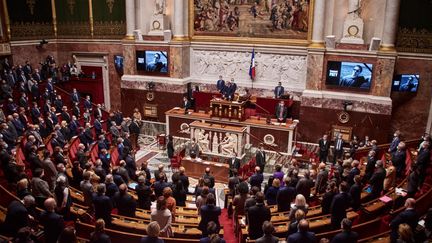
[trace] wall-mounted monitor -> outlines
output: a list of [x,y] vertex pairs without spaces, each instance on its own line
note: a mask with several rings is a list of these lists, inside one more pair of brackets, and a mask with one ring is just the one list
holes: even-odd
[[352,62],[332,61],[328,61],[327,66],[326,81],[326,85],[330,87],[338,87],[352,89],[365,90],[369,90],[371,86],[372,77],[373,69],[373,64],[360,62]]
[[114,62],[115,68],[119,73],[123,73],[123,65],[124,57],[120,55],[114,55]]
[[400,74],[394,76],[392,87],[392,91],[403,92],[410,92],[414,93],[417,92],[419,84],[420,78],[421,77],[417,74]]
[[146,74],[151,75],[167,75],[168,73],[168,55],[166,51],[159,51],[147,50],[145,51],[136,51],[136,59],[137,69],[138,71],[142,71]]

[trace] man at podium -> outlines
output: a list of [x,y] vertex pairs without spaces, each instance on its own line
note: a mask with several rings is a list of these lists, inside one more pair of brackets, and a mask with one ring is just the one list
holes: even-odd
[[224,98],[231,101],[233,100],[235,92],[236,92],[237,86],[234,82],[234,78],[231,78],[231,81],[228,81],[228,82],[224,89],[222,93]]
[[277,121],[280,122],[285,123],[287,118],[287,112],[288,114],[287,107],[285,105],[283,100],[282,99],[276,107],[275,110]]

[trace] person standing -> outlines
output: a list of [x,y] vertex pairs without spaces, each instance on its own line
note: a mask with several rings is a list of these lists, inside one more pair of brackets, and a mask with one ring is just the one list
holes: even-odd
[[225,88],[225,82],[222,77],[222,75],[220,75],[216,85],[217,89],[221,94]]
[[357,243],[358,239],[358,233],[351,231],[352,226],[352,222],[349,219],[345,218],[344,218],[341,223],[341,226],[342,232],[339,233],[332,239],[331,243],[337,243],[341,242],[346,243]]
[[257,239],[262,236],[263,236],[263,233],[262,226],[265,221],[270,221],[271,219],[271,214],[270,210],[264,203],[264,194],[261,192],[257,192],[256,195],[256,205],[252,206],[253,207],[248,208],[247,214],[249,223],[248,232],[250,239]]
[[341,159],[344,151],[343,149],[343,145],[344,141],[343,142],[342,134],[338,134],[338,135],[335,141],[334,142],[334,152],[333,163],[334,165],[337,159]]
[[284,87],[283,87],[281,82],[278,82],[278,86],[276,86],[274,91],[275,97],[276,99],[280,99],[281,97],[284,93]]
[[340,227],[340,224],[343,219],[346,218],[346,211],[351,205],[352,199],[350,195],[348,194],[348,190],[349,190],[347,182],[342,182],[339,187],[339,189],[340,193],[335,196],[334,197],[331,206],[330,210],[331,218],[331,225],[336,229]]
[[330,146],[330,142],[326,139],[328,139],[328,135],[325,134],[319,141],[319,156],[320,162],[327,162],[327,159]]
[[200,212],[201,216],[201,220],[199,223],[198,227],[202,232],[203,237],[205,237],[208,235],[207,228],[208,223],[211,221],[215,222],[218,231],[220,229],[219,216],[221,215],[221,211],[220,207],[216,206],[216,202],[215,197],[213,194],[209,194],[207,197],[206,205],[202,206],[201,207]]
[[261,143],[259,149],[256,153],[256,163],[259,168],[260,168],[260,172],[263,173],[265,167],[266,161],[266,156],[263,145]]

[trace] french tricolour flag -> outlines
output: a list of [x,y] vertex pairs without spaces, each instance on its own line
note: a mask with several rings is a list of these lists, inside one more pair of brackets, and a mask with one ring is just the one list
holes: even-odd
[[255,78],[256,73],[255,66],[255,55],[254,48],[252,52],[251,62],[250,66],[249,75],[253,81]]

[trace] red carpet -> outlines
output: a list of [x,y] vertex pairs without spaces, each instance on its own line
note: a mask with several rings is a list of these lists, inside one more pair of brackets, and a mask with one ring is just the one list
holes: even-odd
[[138,165],[145,161],[146,161],[153,157],[157,154],[159,153],[157,152],[152,151],[148,153],[143,157],[141,158],[135,163]]
[[223,225],[224,233],[223,237],[226,242],[227,243],[238,243],[238,240],[234,232],[234,227],[233,220],[228,218],[227,209],[222,209],[222,212],[220,217],[219,218],[220,224]]

